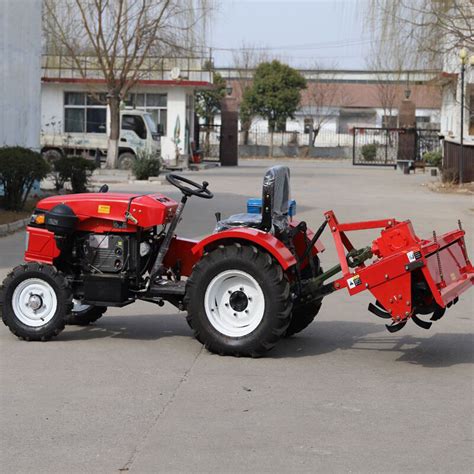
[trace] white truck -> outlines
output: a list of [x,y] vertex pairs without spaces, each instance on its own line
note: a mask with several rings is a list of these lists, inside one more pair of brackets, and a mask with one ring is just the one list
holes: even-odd
[[[159,157],[161,152],[160,139],[156,124],[150,114],[136,109],[123,109],[120,114],[121,128],[119,144],[118,168],[123,169],[129,169],[136,157],[141,153]],[[55,133],[41,133],[41,149],[44,157],[49,160],[54,160],[65,155],[81,155],[105,160],[107,153],[109,129],[109,122],[98,127],[104,129],[103,133],[75,133],[71,132]]]

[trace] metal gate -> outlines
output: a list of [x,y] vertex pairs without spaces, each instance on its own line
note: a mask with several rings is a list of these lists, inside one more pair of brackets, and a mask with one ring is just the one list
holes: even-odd
[[359,165],[396,166],[399,153],[400,139],[400,135],[414,133],[413,142],[405,140],[404,143],[409,146],[408,150],[404,148],[401,152],[402,155],[408,155],[404,158],[416,161],[422,161],[426,152],[441,151],[441,146],[438,129],[422,129],[408,130],[397,128],[370,128],[354,127],[353,132],[353,165]]
[[439,135],[440,129],[416,129],[416,160],[421,161],[425,153],[428,152],[441,151],[441,143]]
[[392,128],[380,128],[354,127],[353,132],[353,165],[382,166],[389,166],[396,167],[400,129]]
[[213,125],[199,124],[199,148],[202,154],[203,159],[207,161],[220,161],[221,130],[221,124]]

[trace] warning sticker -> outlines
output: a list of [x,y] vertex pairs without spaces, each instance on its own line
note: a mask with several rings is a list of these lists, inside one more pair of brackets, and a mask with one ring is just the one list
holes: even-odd
[[419,251],[409,251],[411,252],[407,252],[407,256],[410,263],[414,262],[422,257],[421,252]]
[[108,205],[99,205],[98,208],[98,213],[105,214],[110,214],[110,206]]
[[355,288],[357,286],[361,285],[362,283],[361,279],[360,279],[359,275],[354,275],[353,277],[347,280],[348,287],[351,289]]

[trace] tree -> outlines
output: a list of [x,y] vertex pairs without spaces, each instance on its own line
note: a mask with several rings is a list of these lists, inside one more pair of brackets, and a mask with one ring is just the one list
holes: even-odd
[[186,50],[190,45],[186,43],[192,36],[190,32],[209,11],[210,0],[44,0],[44,27],[46,40],[53,44],[55,49],[66,53],[73,65],[83,78],[88,78],[88,69],[96,69],[105,81],[107,92],[107,101],[110,112],[110,128],[107,157],[107,167],[112,168],[116,167],[118,155],[118,141],[120,134],[120,106],[130,88],[164,58]]
[[26,201],[35,181],[40,181],[45,178],[49,170],[49,165],[40,154],[29,149],[21,147],[16,146],[12,147],[0,147],[0,184],[4,189],[3,207],[8,210],[20,211],[24,208]]
[[288,118],[293,118],[300,102],[301,90],[306,87],[306,80],[298,71],[274,59],[272,62],[265,62],[260,64],[255,71],[252,87],[248,89],[244,95],[242,105],[249,114],[258,115],[268,120],[270,134],[270,157],[273,153],[273,134],[276,129],[284,126]]
[[[375,87],[377,98],[383,112],[382,127],[392,127],[392,122],[391,117],[395,116],[394,112],[397,108],[401,89],[401,77],[403,72],[410,68],[409,60],[405,57],[400,56],[395,52],[391,55],[381,54],[379,50],[374,49],[370,57],[367,62],[368,68],[374,72],[377,81]],[[391,79],[387,80],[388,76]]]
[[311,117],[312,132],[310,138],[309,145],[313,146],[323,125],[330,121],[333,116],[333,110],[335,107],[348,106],[351,102],[351,98],[345,91],[341,84],[336,82],[336,73],[324,70],[317,62],[312,69],[311,80],[304,94],[305,98],[304,102],[307,104],[308,112]]
[[471,0],[371,0],[368,5],[369,12],[372,18],[372,26],[379,43],[390,49],[391,54],[396,51],[402,54],[408,54],[414,49],[417,54],[418,66],[422,64],[434,66],[440,66],[445,54],[465,47],[470,50],[474,50],[474,5]]
[[[269,55],[263,48],[250,44],[244,42],[239,50],[234,51],[232,55],[237,77],[235,83],[239,90],[237,93],[242,98],[252,86],[254,71],[260,63],[269,61]],[[244,102],[240,107],[240,116],[241,130],[243,133],[243,141],[245,145],[248,144],[248,139],[249,133],[252,123],[254,117]]]
[[206,89],[197,91],[196,96],[196,102],[195,107],[197,115],[203,119],[205,123],[205,143],[204,147],[206,156],[209,156],[210,142],[210,132],[214,123],[214,116],[219,113],[221,109],[221,100],[225,97],[226,89],[226,82],[222,76],[216,71],[213,75],[213,89]]

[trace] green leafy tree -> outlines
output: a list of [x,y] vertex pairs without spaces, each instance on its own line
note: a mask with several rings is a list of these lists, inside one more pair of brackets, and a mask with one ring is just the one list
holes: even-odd
[[241,108],[248,114],[258,115],[268,120],[269,128],[271,134],[270,155],[273,155],[273,132],[278,128],[284,126],[288,118],[293,118],[300,101],[300,94],[302,89],[306,88],[306,80],[299,72],[291,67],[276,60],[272,60],[274,61],[261,63],[256,69],[253,81],[252,87],[245,91]]
[[216,71],[213,76],[213,83],[214,87],[210,89],[201,90],[196,93],[196,102],[195,109],[198,116],[204,119],[205,125],[205,154],[208,155],[210,146],[210,132],[214,123],[214,116],[219,113],[221,109],[221,100],[225,97],[226,89],[226,82],[222,76]]
[[8,210],[18,211],[23,209],[29,194],[35,181],[39,181],[46,177],[49,170],[49,165],[40,154],[29,149],[16,146],[14,147],[4,147],[0,148],[0,185],[3,185],[4,192],[3,207]]

